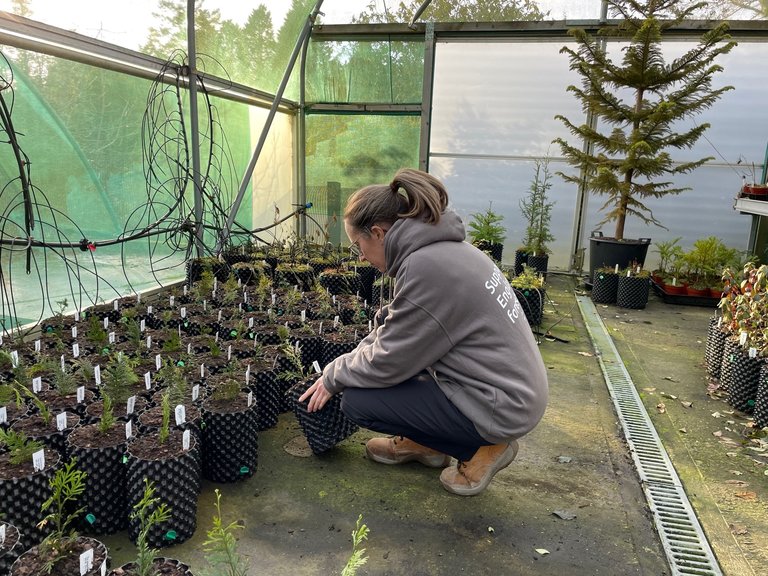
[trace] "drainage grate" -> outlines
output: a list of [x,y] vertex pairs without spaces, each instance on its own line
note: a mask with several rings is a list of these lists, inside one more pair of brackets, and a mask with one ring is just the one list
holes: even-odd
[[577,296],[578,305],[595,349],[608,389],[617,411],[657,529],[673,575],[722,576],[720,568],[685,493],[681,483],[610,336],[590,299],[584,296]]

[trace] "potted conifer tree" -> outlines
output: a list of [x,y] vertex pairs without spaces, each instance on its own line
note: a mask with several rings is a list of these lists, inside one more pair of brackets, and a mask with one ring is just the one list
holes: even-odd
[[501,261],[506,230],[502,224],[503,216],[497,213],[492,210],[492,204],[489,203],[489,207],[486,211],[479,213],[472,213],[472,220],[468,223],[469,235],[473,245],[488,253],[494,260]]
[[[574,145],[562,138],[555,139],[569,163],[579,169],[577,174],[561,174],[566,181],[582,186],[584,190],[606,197],[602,224],[614,221],[615,229],[612,238],[594,235],[590,240],[590,280],[595,269],[601,266],[626,266],[633,261],[644,263],[650,239],[631,240],[624,237],[626,218],[632,215],[647,224],[662,226],[645,203],[648,199],[677,194],[689,189],[675,185],[674,176],[689,173],[712,158],[675,162],[669,151],[690,148],[710,125],[706,123],[676,127],[682,120],[691,118],[712,106],[731,86],[713,88],[713,76],[723,69],[714,62],[720,55],[728,53],[736,44],[730,40],[727,24],[722,23],[703,33],[696,44],[680,57],[670,61],[665,57],[662,39],[664,32],[678,25],[703,4],[685,5],[677,0],[607,0],[610,10],[621,20],[618,26],[604,26],[594,35],[581,28],[570,30],[577,47],[564,46],[561,51],[569,56],[571,69],[581,75],[582,85],[567,87],[581,103],[588,116],[600,120],[593,123],[572,122],[560,114],[556,116],[580,142]],[[605,42],[608,38],[622,42],[620,56],[611,56]]]

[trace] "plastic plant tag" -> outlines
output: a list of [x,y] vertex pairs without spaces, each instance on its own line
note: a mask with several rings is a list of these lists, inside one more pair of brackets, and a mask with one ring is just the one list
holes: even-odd
[[214,278],[213,285],[213,292],[216,292],[217,290],[218,284],[218,280],[215,276]]
[[641,267],[639,266],[637,266],[636,270],[636,274],[637,273],[639,274],[641,270]]
[[630,277],[631,273],[631,270],[629,269],[627,269],[626,277]]
[[332,295],[332,302],[335,306],[337,302],[336,301],[336,296],[334,295]]
[[316,360],[315,359],[312,363],[312,366],[316,373],[321,373],[322,371],[318,361]]
[[245,304],[248,304],[249,300],[247,299],[249,298],[247,290],[244,290],[243,295],[243,299]]
[[116,340],[116,336],[115,332],[109,332],[108,336],[108,340],[109,344],[114,344]]
[[42,381],[41,377],[37,376],[39,377],[34,377],[32,380],[32,391],[36,394],[41,392],[42,388]]
[[137,303],[141,303],[141,293],[139,292],[138,291],[136,295],[137,297]]
[[254,319],[253,317],[249,317],[248,322],[248,326],[249,328],[253,328],[254,324]]
[[76,402],[79,404],[83,402],[84,402],[85,396],[85,387],[83,386],[79,386],[76,391]]
[[178,427],[186,422],[185,417],[185,406],[182,404],[175,406],[175,422]]
[[187,348],[187,353],[188,355],[192,355],[192,344],[190,343],[188,343]]
[[57,431],[64,431],[67,427],[67,412],[62,412],[56,415],[56,419]]
[[739,338],[739,342],[741,346],[744,346],[745,342],[746,343],[748,335],[746,331],[742,331],[740,334]]
[[304,323],[306,322],[306,310],[302,310],[300,316],[301,322]]
[[245,378],[246,384],[248,384],[250,380],[251,370],[251,365],[249,364],[248,363],[245,374]]
[[117,300],[116,299],[113,303],[113,309],[116,311],[120,310],[119,309],[119,301]]
[[4,406],[0,406],[0,424],[4,424],[7,423],[7,408]]
[[748,353],[750,359],[753,359],[757,357],[757,349],[754,347],[750,347]]
[[199,392],[200,388],[199,384],[197,384],[192,387],[192,400],[193,402],[198,400],[199,396]]
[[77,338],[78,329],[77,331],[77,326],[73,326],[71,330],[73,340]]
[[19,363],[19,358],[18,351],[15,350],[11,351],[12,366],[13,368],[17,368]]
[[186,318],[186,307],[181,307],[180,312],[181,319],[182,318]]
[[34,471],[42,471],[45,467],[45,459],[44,448],[32,454],[32,458],[33,462],[33,467]]
[[63,353],[60,357],[60,368],[63,373],[66,370],[65,365],[65,356]]
[[222,318],[222,311],[221,308],[218,312],[218,318],[217,316],[218,322],[221,322]]
[[[76,322],[79,322],[80,320],[80,315],[79,311],[75,311],[74,318]],[[2,343],[1,341],[0,344]]]
[[158,371],[162,368],[162,358],[160,354],[157,354],[155,358],[155,362],[156,368]]
[[333,327],[335,328],[338,326],[340,318],[337,314],[334,318]]
[[146,341],[146,347],[147,349],[151,349],[152,339],[151,335],[148,335]]
[[131,416],[134,412],[135,408],[136,396],[134,395],[135,396],[131,396],[127,399],[126,408],[126,414]]
[[151,373],[147,371],[144,375],[145,386],[147,390],[151,390]]
[[272,306],[276,304],[276,294],[273,292],[271,295]]
[[101,372],[100,365],[95,365],[94,368],[94,379],[97,385],[101,385]]
[[79,560],[80,568],[80,575],[82,576],[86,574],[87,572],[93,568],[94,554],[94,550],[91,548],[80,554]]
[[174,296],[171,295],[169,298],[169,304],[172,308],[174,305]]
[[102,563],[100,569],[100,576],[106,576],[107,567],[106,558]]
[[675,277],[673,277],[672,281],[672,285],[675,286],[677,286],[677,278]]
[[186,296],[188,295],[188,289],[187,285],[184,285],[183,288],[183,295]]
[[202,303],[203,307],[203,310],[204,312],[207,311],[207,301],[205,300],[204,299]]
[[41,350],[41,342],[39,339],[34,341],[34,349],[35,353],[39,353]]
[[200,368],[200,377],[203,378],[205,377],[205,368],[204,364],[201,363]]
[[721,317],[718,318],[717,326],[720,327],[721,327],[723,318]]
[[149,305],[147,308],[147,312],[148,314],[152,314],[153,312],[153,306]]
[[6,525],[4,525],[6,524],[0,525],[0,545],[2,545],[5,543],[6,531]]
[[72,351],[74,359],[75,358],[79,357],[80,354],[79,343],[75,342],[72,346]]
[[126,423],[125,427],[125,431],[126,439],[130,439],[132,436],[132,420],[128,420]]
[[231,360],[232,352],[232,346],[230,345],[228,345],[227,350],[227,360],[229,361]]
[[323,333],[323,323],[324,322],[320,321],[318,329],[318,332],[321,336]]
[[141,319],[140,322],[140,332],[144,332],[146,329],[146,323],[145,319]]
[[615,266],[614,273],[618,274],[619,270],[619,267],[618,262]]
[[191,441],[191,429],[186,429],[188,430],[184,430],[182,437],[182,446],[184,451],[186,451],[190,449]]
[[249,407],[253,405],[253,392],[251,391],[248,392],[247,401],[247,406]]
[[239,312],[243,312],[242,303],[238,303],[238,310]]
[[215,334],[215,342],[218,343],[219,341],[219,332],[218,330]]
[[105,330],[108,329],[109,325],[109,317],[105,317],[103,320],[103,326]]

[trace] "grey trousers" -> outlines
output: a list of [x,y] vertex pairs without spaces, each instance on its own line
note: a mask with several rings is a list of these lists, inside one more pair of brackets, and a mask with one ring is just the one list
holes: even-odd
[[344,389],[341,402],[341,409],[347,417],[362,427],[381,433],[406,437],[420,444],[449,455],[461,461],[469,461],[479,447],[492,444],[480,436],[473,423],[452,404],[429,374],[421,373],[400,384],[385,388],[366,388],[348,387]]

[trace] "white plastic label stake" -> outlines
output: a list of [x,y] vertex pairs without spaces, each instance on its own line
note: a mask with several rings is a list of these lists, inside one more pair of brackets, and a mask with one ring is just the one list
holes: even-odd
[[61,413],[57,414],[56,418],[57,430],[62,431],[67,428],[67,415],[66,411]]
[[115,332],[109,332],[108,337],[108,341],[110,344],[114,344],[116,340],[116,336]]
[[742,346],[746,343],[748,335],[746,331],[742,331],[740,334],[739,341],[740,345]]
[[204,364],[201,363],[200,368],[200,377],[203,378],[205,377],[205,368]]
[[238,310],[239,312],[243,312],[242,303],[238,303]]
[[40,378],[39,376],[32,379],[32,389],[33,393],[40,393],[42,389],[42,383],[41,376]]
[[85,387],[83,386],[79,386],[76,391],[76,400],[78,404],[84,402],[85,392]]
[[253,402],[253,392],[251,391],[249,391],[247,398],[247,405],[248,407],[252,406]]
[[34,471],[42,471],[45,467],[45,459],[44,448],[32,454],[33,463],[33,467]]
[[672,281],[672,285],[674,286],[678,285],[676,284],[677,278],[675,277],[673,277]]
[[185,406],[181,404],[176,406],[175,411],[175,417],[176,425],[179,426],[185,423]]
[[153,312],[153,306],[149,305],[147,308],[147,312],[148,314],[152,314]]
[[626,277],[630,277],[631,273],[631,270],[629,269],[627,269]]
[[79,343],[75,342],[72,346],[72,351],[74,359],[75,358],[79,357],[80,354]]
[[205,300],[203,300],[203,310],[206,311],[207,311],[207,301]]
[[619,270],[619,265],[617,264],[615,265],[615,269],[614,273],[618,274]]
[[18,351],[14,350],[11,352],[12,366],[14,368],[18,367],[19,362],[19,358]]
[[41,350],[41,342],[39,339],[34,341],[34,349],[35,353],[39,353]]
[[87,550],[80,554],[79,560],[80,568],[80,575],[83,576],[90,570],[93,568],[94,555],[94,551],[92,548]]
[[183,432],[182,439],[182,446],[184,451],[185,451],[189,450],[191,442],[191,431],[188,429]]
[[273,292],[271,296],[272,304],[273,305],[277,304],[276,303],[276,294]]
[[150,372],[146,372],[144,375],[145,386],[147,390],[151,390],[151,376]]
[[186,307],[181,307],[180,312],[181,319],[182,318],[186,318]]
[[184,285],[183,288],[183,295],[186,296],[187,296],[188,293],[188,289],[187,285]]
[[245,374],[245,378],[246,384],[249,384],[251,372],[251,367],[248,363]]
[[313,369],[314,369],[316,373],[321,373],[321,369],[318,361],[316,360],[315,359],[312,363]]
[[339,321],[339,316],[337,315],[335,316],[334,317],[334,321],[333,325],[335,329],[338,325]]
[[300,316],[301,322],[304,323],[306,322],[306,310],[302,310]]
[[125,431],[126,439],[130,439],[132,436],[132,421],[130,420],[129,419],[126,423],[125,427]]
[[173,307],[174,305],[174,296],[170,296],[169,301],[170,306]]
[[750,360],[751,359],[753,359],[757,357],[757,349],[753,347],[750,347],[748,352]]
[[116,311],[120,310],[119,309],[119,301],[117,300],[116,299],[113,303],[113,309]]
[[187,354],[190,355],[192,354],[192,344],[190,343],[188,343],[187,348]]
[[254,319],[253,317],[249,317],[248,322],[248,326],[249,328],[253,328],[254,324]]
[[100,576],[106,576],[106,572],[107,568],[106,559],[102,562],[100,569]]
[[151,335],[148,335],[146,341],[146,345],[147,349],[151,349],[152,339]]
[[720,327],[721,327],[723,318],[721,317],[718,318],[717,326]]
[[[74,318],[76,322],[79,322],[80,320],[80,316],[79,311],[75,311]],[[0,343],[1,345],[1,341]]]
[[318,332],[321,336],[323,333],[323,323],[324,322],[320,321],[318,329]]
[[232,352],[232,346],[230,345],[228,345],[227,350],[227,360],[229,361],[231,360]]
[[145,319],[141,319],[140,322],[140,332],[144,332],[146,329],[146,323]]
[[192,400],[193,402],[198,400],[199,396],[199,392],[200,386],[197,384],[192,387]]
[[4,406],[0,406],[0,424],[4,424],[7,423],[7,408]]
[[73,326],[71,330],[73,340],[74,339],[76,339],[78,331],[77,330],[77,326]]
[[335,306],[336,304],[336,296],[334,295],[332,295],[332,302]]
[[109,317],[105,317],[103,320],[103,326],[105,330],[107,330],[109,326]]
[[6,524],[0,525],[0,545],[3,545],[5,541],[6,533],[6,525],[4,525]]
[[137,304],[140,304],[141,302],[141,293],[139,292],[138,291],[136,295],[137,297]]
[[136,395],[132,396],[127,399],[126,412],[127,415],[132,415],[135,409]]
[[101,372],[100,365],[95,365],[94,368],[94,378],[97,385],[101,385]]
[[60,367],[62,372],[66,371],[65,370],[65,356],[63,353],[60,357]]
[[162,367],[162,358],[160,354],[157,354],[155,358],[156,369],[159,371]]
[[222,310],[219,310],[218,313],[218,318],[217,318],[220,323],[222,319]]

